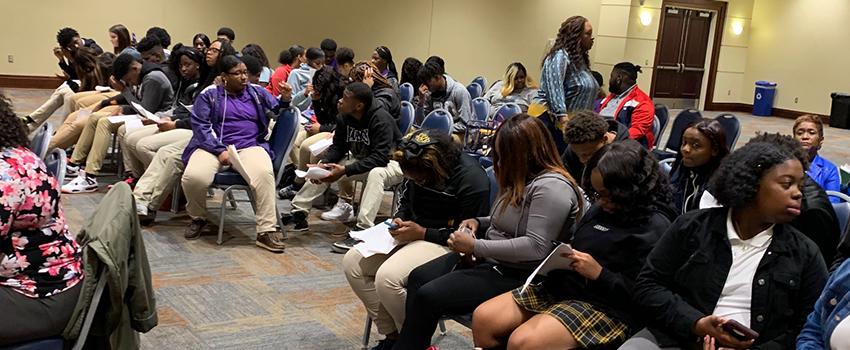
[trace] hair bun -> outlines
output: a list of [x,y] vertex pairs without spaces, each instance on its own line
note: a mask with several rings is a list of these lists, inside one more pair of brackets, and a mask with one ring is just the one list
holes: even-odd
[[640,68],[643,68],[639,65],[634,65],[635,69],[636,72],[641,73],[642,73],[642,69]]

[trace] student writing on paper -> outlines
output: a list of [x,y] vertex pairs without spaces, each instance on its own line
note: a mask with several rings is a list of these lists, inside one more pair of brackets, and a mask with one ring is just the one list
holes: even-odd
[[275,186],[271,160],[273,156],[266,138],[269,122],[267,111],[275,112],[282,107],[287,108],[289,103],[281,103],[266,90],[258,85],[249,84],[247,68],[241,60],[234,56],[224,56],[221,60],[223,86],[207,89],[198,96],[193,107],[191,120],[194,133],[183,154],[183,160],[186,166],[181,182],[187,201],[186,211],[192,219],[183,236],[188,239],[197,239],[207,226],[206,209],[206,192],[216,173],[229,164],[227,146],[232,145],[237,149],[248,174],[241,174],[253,191],[256,202],[256,216],[257,246],[278,253],[284,250],[283,236],[276,227]]
[[343,258],[342,267],[352,289],[365,305],[379,332],[387,338],[380,342],[386,350],[390,348],[404,322],[407,278],[411,270],[433,259],[450,252],[447,242],[449,236],[463,220],[486,215],[489,211],[489,180],[477,160],[466,154],[448,136],[434,130],[420,130],[404,138],[392,158],[399,163],[405,177],[402,183],[398,209],[391,222],[398,227],[389,231],[402,246],[389,254],[379,254],[364,258],[357,249],[350,249]]
[[[566,240],[571,227],[584,210],[579,187],[562,166],[553,141],[542,122],[525,114],[520,114],[509,119],[496,130],[493,158],[495,174],[499,184],[500,192],[488,216],[463,221],[460,226],[474,232],[485,232],[480,240],[460,230],[451,234],[447,242],[454,252],[444,255],[414,269],[409,275],[407,289],[406,314],[399,338],[393,349],[426,349],[442,315],[470,313],[484,301],[520,286],[529,274],[550,252],[553,240]],[[475,254],[478,264],[472,267],[456,266],[459,259],[458,253]]]
[[584,187],[594,202],[575,227],[571,241],[572,253],[567,256],[553,256],[552,259],[571,259],[571,270],[555,270],[548,273],[542,284],[529,286],[523,293],[518,289],[500,295],[480,305],[475,311],[473,318],[473,335],[475,346],[489,348],[506,345],[510,348],[547,348],[558,349],[616,347],[641,326],[640,315],[633,309],[631,300],[634,281],[648,253],[676,216],[671,203],[671,193],[666,176],[661,172],[654,157],[636,141],[625,141],[604,146],[589,162]]

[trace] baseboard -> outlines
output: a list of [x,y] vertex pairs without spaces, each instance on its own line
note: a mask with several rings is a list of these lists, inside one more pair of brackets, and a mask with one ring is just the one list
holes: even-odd
[[21,88],[44,89],[54,89],[60,85],[61,85],[64,79],[56,76],[40,76],[18,75],[10,75],[0,74],[0,87],[11,88]]
[[[706,105],[705,109],[711,111],[731,111],[752,113],[753,104],[739,103],[712,103]],[[778,108],[773,108],[772,113],[773,116],[787,119],[795,119],[801,115],[808,114],[812,114],[819,115],[818,113],[814,113]],[[820,115],[825,125],[829,123],[829,115]]]

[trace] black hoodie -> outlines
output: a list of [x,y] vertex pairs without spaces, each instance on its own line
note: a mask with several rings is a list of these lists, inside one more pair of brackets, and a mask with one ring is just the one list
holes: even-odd
[[397,92],[391,88],[381,88],[377,89],[373,89],[375,100],[379,107],[383,108],[397,121],[400,117],[400,99]]
[[394,120],[387,111],[380,107],[374,98],[368,105],[368,110],[359,121],[350,115],[346,115],[338,118],[336,131],[333,140],[333,144],[329,147],[323,160],[324,163],[339,163],[350,151],[356,160],[355,162],[346,166],[345,175],[350,176],[365,173],[374,168],[385,167],[389,162],[391,153],[401,138],[401,134]]

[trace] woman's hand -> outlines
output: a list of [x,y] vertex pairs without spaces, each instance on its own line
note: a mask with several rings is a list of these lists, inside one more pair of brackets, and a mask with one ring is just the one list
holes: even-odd
[[467,231],[463,231],[463,229],[460,229],[451,234],[447,242],[449,247],[454,251],[460,253],[469,254],[473,253],[474,249],[475,239],[474,233]]
[[312,93],[314,89],[312,83],[308,83],[304,91],[304,95],[305,97],[309,97],[311,93]]
[[221,164],[227,166],[225,165],[230,165],[228,152],[225,150],[226,151],[222,151],[218,156],[218,159],[220,163]]
[[278,84],[278,88],[280,95],[280,100],[283,101],[291,101],[292,97],[292,87],[288,83],[284,81],[280,81]]
[[389,230],[389,232],[398,242],[410,242],[424,239],[426,229],[413,221],[403,221],[396,217],[392,222],[399,227]]
[[573,249],[571,254],[566,254],[566,257],[572,259],[571,268],[584,277],[593,280],[598,279],[602,272],[603,268],[590,254],[584,253]]
[[474,218],[471,219],[468,219],[464,220],[459,224],[458,229],[457,231],[461,231],[465,228],[472,232],[473,236],[478,230],[480,224],[478,220]]
[[114,90],[115,90],[122,93],[125,88],[125,87],[123,83],[117,80],[112,76],[110,76],[109,81],[109,86]]
[[361,81],[370,87],[372,87],[374,83],[374,76],[373,78],[374,70],[371,68],[367,68],[364,73],[363,81]]

